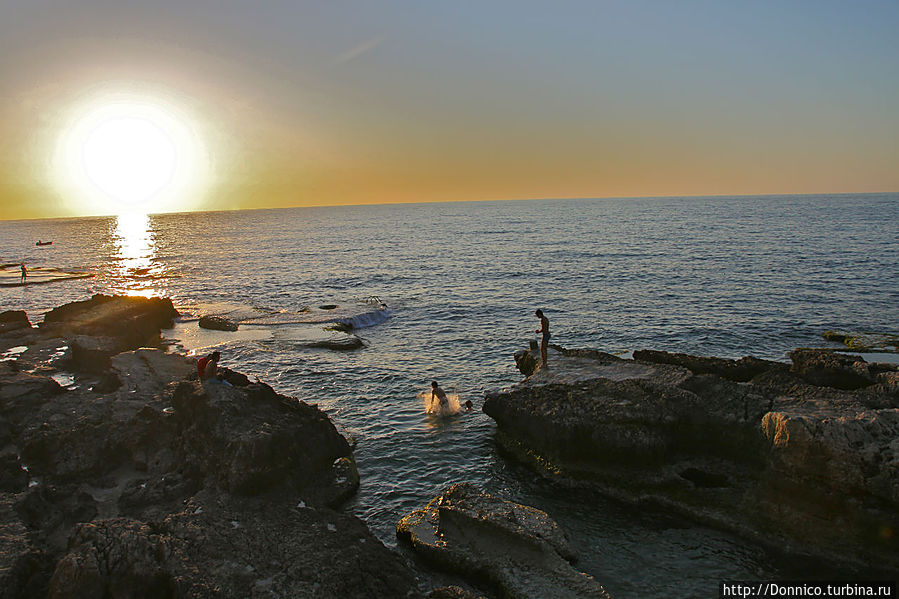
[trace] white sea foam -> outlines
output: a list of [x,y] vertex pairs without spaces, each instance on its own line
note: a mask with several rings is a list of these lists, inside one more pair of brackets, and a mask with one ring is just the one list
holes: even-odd
[[283,326],[305,324],[321,324],[338,323],[357,329],[369,327],[382,323],[392,316],[392,311],[383,304],[375,305],[364,300],[345,304],[336,304],[334,308],[308,307],[301,310],[277,310],[225,302],[205,303],[190,307],[193,315],[181,317],[184,323],[198,319],[200,315],[219,316],[227,318],[240,324],[259,326]]

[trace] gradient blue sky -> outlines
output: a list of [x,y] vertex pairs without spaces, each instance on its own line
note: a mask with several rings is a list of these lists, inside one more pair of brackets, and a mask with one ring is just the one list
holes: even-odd
[[210,155],[212,172],[207,190],[182,208],[231,208],[380,202],[574,197],[899,191],[899,1],[808,1],[380,2],[84,1],[13,0],[0,7],[0,137],[6,142],[0,158],[0,219],[91,213],[90,203],[76,202],[53,181],[50,164],[54,146],[83,101],[125,91],[174,104],[200,135]]

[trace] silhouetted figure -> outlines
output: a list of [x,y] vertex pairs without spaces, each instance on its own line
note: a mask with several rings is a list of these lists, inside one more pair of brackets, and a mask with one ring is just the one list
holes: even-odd
[[27,277],[27,270],[24,263],[22,263],[21,266],[21,282],[23,285],[26,281]]
[[435,397],[439,400],[441,413],[448,407],[448,399],[446,393],[441,389],[436,381],[432,381],[431,386],[432,387],[431,404],[433,404]]
[[537,309],[535,314],[540,320],[541,324],[541,328],[534,331],[537,333],[542,333],[542,337],[540,347],[542,365],[544,369],[548,368],[547,361],[547,350],[550,337],[549,322],[547,317],[543,314],[542,310]]

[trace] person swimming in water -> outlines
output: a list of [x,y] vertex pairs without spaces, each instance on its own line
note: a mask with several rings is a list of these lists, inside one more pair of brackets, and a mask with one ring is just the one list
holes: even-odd
[[431,396],[431,404],[433,405],[435,398],[439,400],[440,410],[441,412],[445,411],[449,404],[448,398],[445,392],[441,389],[436,381],[432,381],[431,384],[432,389]]

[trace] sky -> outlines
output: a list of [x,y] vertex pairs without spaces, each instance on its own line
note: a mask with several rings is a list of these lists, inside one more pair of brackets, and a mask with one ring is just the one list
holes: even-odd
[[374,203],[555,198],[899,192],[899,1],[692,0],[494,1],[395,1],[91,0],[0,0],[0,219],[110,213],[115,204],[90,197],[109,190],[77,184],[61,172],[90,162],[79,154],[66,168],[60,152],[82,116],[113,97],[159,107],[192,135],[193,162],[178,163],[193,181],[164,202],[144,201],[146,212]]

